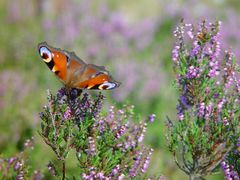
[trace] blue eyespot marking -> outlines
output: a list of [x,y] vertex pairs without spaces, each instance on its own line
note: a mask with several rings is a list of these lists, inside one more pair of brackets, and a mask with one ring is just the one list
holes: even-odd
[[39,51],[40,55],[44,61],[48,63],[49,62],[52,60],[52,55],[49,49],[43,46],[39,48]]

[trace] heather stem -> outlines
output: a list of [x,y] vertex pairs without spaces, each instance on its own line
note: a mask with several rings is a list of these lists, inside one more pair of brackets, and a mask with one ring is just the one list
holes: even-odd
[[198,176],[194,173],[193,174],[189,174],[189,180],[193,180],[202,179],[204,179]]
[[193,172],[192,174],[191,172],[187,175],[189,175],[189,180],[204,180],[204,178],[200,176],[199,175],[199,174]]
[[65,159],[62,164],[62,180],[65,180]]
[[189,180],[195,180],[195,175],[194,174],[190,174],[189,176]]

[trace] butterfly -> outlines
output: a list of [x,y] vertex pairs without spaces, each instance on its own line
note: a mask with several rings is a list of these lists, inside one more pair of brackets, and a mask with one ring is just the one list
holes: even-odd
[[78,57],[76,55],[74,52],[70,52],[49,46],[46,42],[38,43],[38,50],[41,57],[43,61],[44,61],[51,71],[55,73],[60,80],[66,87],[71,88],[82,89],[109,90],[119,87],[120,83],[112,79],[108,71],[103,66],[99,66],[92,64],[88,64],[86,63]]

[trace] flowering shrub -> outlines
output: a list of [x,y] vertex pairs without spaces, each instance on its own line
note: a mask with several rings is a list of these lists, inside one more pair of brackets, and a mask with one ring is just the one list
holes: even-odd
[[172,57],[174,65],[174,70],[176,74],[176,86],[179,93],[179,102],[177,106],[178,114],[177,119],[179,120],[174,123],[168,119],[168,146],[174,157],[176,163],[180,169],[190,176],[190,180],[198,177],[202,177],[212,173],[234,147],[234,143],[240,134],[239,117],[239,112],[240,98],[239,100],[240,83],[238,69],[239,68],[235,62],[235,57],[231,52],[225,51],[225,58],[220,60],[219,56],[221,52],[219,40],[220,35],[219,30],[221,23],[217,22],[214,24],[203,21],[197,29],[191,24],[186,24],[182,23],[173,34],[177,38],[177,42],[172,52]]
[[29,179],[39,180],[42,179],[42,175],[40,171],[38,170],[34,170],[34,172],[31,168],[31,164],[30,166],[29,161],[30,154],[32,150],[34,147],[34,140],[33,138],[31,139],[27,139],[24,144],[24,151],[20,152],[9,158],[0,157],[0,179],[14,179],[18,180]]
[[109,109],[108,113],[101,112],[101,109],[104,97],[100,92],[96,99],[91,99],[87,93],[86,93],[79,97],[80,91],[75,89],[73,90],[60,89],[55,97],[48,91],[48,105],[44,107],[44,111],[40,115],[42,120],[40,133],[45,143],[51,147],[57,157],[58,161],[62,162],[62,171],[60,172],[51,161],[48,166],[53,175],[60,176],[64,179],[66,170],[65,166],[68,155],[71,150],[75,152],[79,168],[79,175],[84,179],[122,179],[126,177],[130,178],[142,176],[147,170],[153,150],[146,147],[142,144],[147,125],[147,122],[154,120],[155,116],[151,115],[148,120],[139,123],[139,125],[131,124],[131,120],[133,117],[133,106],[126,106],[122,109],[118,110],[112,106]]

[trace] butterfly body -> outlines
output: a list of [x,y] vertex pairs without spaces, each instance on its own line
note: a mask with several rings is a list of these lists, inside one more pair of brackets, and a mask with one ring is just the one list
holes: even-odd
[[88,64],[75,55],[75,53],[63,50],[49,46],[46,42],[43,42],[38,45],[39,54],[43,60],[47,65],[51,71],[55,73],[65,86],[69,88],[85,89],[89,89],[108,90],[113,89],[119,86],[120,84],[111,78],[110,74],[103,66],[99,66],[92,64]]

